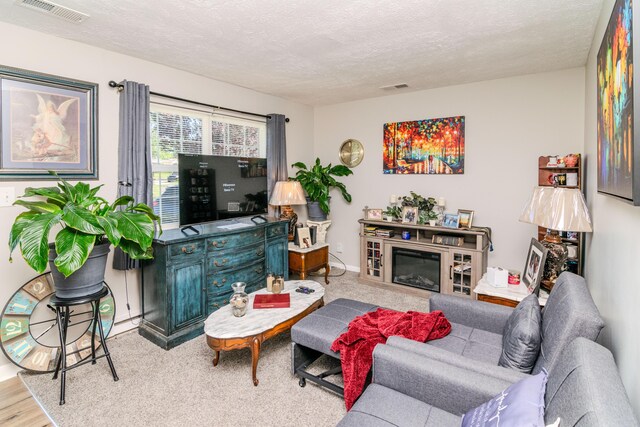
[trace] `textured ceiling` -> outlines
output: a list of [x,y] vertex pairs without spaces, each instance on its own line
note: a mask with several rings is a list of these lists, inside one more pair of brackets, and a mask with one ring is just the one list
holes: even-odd
[[[292,0],[178,0],[54,0],[59,4],[90,14],[83,24],[75,24],[18,6],[13,1],[1,0],[0,20],[181,69],[212,78],[311,105],[321,105],[417,90],[580,66],[585,64],[603,0],[401,0],[392,1],[356,0]],[[385,92],[380,87],[406,82],[410,88]]]

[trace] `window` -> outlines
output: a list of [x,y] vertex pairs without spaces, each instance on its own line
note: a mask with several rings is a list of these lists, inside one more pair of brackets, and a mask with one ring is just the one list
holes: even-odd
[[224,156],[266,157],[266,121],[228,116],[210,112],[172,106],[151,102],[150,115],[153,185],[153,210],[160,216],[162,227],[167,229],[179,227],[179,205],[178,153],[195,154],[210,154]]

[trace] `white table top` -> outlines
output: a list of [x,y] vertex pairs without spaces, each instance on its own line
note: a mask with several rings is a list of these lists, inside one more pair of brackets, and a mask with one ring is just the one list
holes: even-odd
[[[486,274],[482,278],[474,289],[474,293],[486,295],[508,299],[519,302],[529,295],[529,291],[522,281],[519,285],[508,285],[507,288],[497,288],[489,284],[486,280]],[[548,298],[548,293],[541,289],[538,298],[540,305],[544,306]]]
[[[290,307],[286,308],[253,309],[253,302],[256,294],[268,294],[266,288],[249,294],[248,311],[243,317],[234,317],[231,305],[224,306],[210,315],[205,322],[204,330],[207,335],[216,338],[240,338],[255,335],[268,330],[285,321],[294,317],[305,310],[324,296],[324,287],[317,282],[309,280],[294,280],[285,282],[285,288],[283,293],[290,293]],[[314,293],[306,294],[294,291],[300,286],[304,286],[314,289]]]
[[325,247],[330,245],[327,243],[317,243],[308,248],[302,248],[298,246],[293,243],[289,243],[288,248],[289,251],[300,253],[308,253],[315,250]]

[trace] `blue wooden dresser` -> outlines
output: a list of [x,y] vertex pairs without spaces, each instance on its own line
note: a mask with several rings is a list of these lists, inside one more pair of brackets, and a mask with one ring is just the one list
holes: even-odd
[[[169,349],[203,333],[203,323],[209,314],[227,304],[232,293],[231,284],[240,281],[247,282],[246,292],[250,293],[265,286],[266,273],[271,272],[288,277],[288,222],[273,218],[262,224],[253,224],[249,218],[240,218],[232,221],[219,221],[193,226],[201,233],[187,236],[180,229],[168,230],[153,242],[154,259],[145,263],[142,272],[142,288],[143,316],[139,329],[140,334],[165,349]],[[249,224],[249,227],[230,230],[219,227],[237,223]]]

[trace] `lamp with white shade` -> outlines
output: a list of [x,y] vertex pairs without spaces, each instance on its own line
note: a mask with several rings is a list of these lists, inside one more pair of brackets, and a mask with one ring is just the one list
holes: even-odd
[[558,231],[588,232],[592,231],[591,221],[584,197],[581,191],[575,188],[549,187],[535,187],[531,197],[525,206],[519,219],[522,222],[531,223],[549,229],[542,243],[549,251],[546,260],[543,275],[543,283],[547,283],[547,287],[551,288],[557,277],[563,270],[568,254],[567,248]]
[[297,215],[293,210],[291,205],[303,205],[307,203],[301,184],[297,181],[279,181],[275,184],[269,204],[271,205],[280,207],[280,218],[289,220],[289,240],[292,240],[293,232],[295,226],[297,222]]

